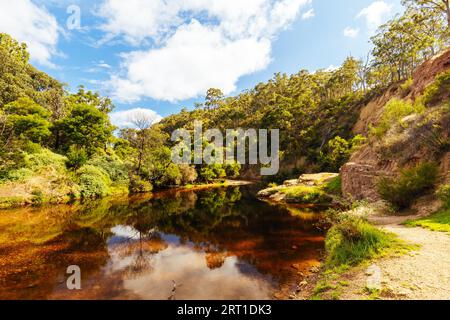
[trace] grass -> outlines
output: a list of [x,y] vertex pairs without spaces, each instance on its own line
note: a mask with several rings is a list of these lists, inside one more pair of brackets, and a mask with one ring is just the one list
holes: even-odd
[[318,205],[329,204],[333,199],[324,191],[321,188],[313,186],[294,186],[292,187],[288,187],[281,189],[286,196],[286,202],[290,203],[309,204],[314,204]]
[[406,101],[394,98],[388,102],[384,108],[383,114],[381,118],[380,123],[375,127],[371,127],[370,130],[371,134],[379,139],[385,136],[388,131],[396,124],[398,123],[402,124],[402,119],[410,115],[415,114],[421,114],[425,111],[425,107],[423,105],[420,101],[416,102]]
[[407,208],[421,195],[433,188],[438,176],[438,166],[433,163],[422,163],[415,167],[401,170],[399,177],[395,179],[386,177],[381,178],[377,183],[377,188],[381,197],[393,205],[398,209],[403,209]]
[[382,231],[361,218],[347,218],[332,227],[328,233],[325,242],[327,254],[326,264],[328,268],[340,267],[344,265],[349,265],[351,266],[359,264],[365,261],[385,254],[390,251],[399,249],[401,246],[401,242],[395,235],[388,233]]
[[446,232],[450,234],[450,207],[428,217],[415,220],[410,220],[405,223],[406,226],[415,227],[420,227],[428,229],[434,231],[442,232]]

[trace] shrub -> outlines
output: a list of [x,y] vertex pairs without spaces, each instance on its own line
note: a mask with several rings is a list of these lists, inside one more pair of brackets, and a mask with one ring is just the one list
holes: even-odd
[[178,166],[178,165],[171,163],[166,169],[164,173],[164,175],[158,182],[159,185],[164,186],[177,186],[181,184],[182,176],[182,175]]
[[148,181],[143,180],[140,176],[136,175],[132,175],[130,178],[129,191],[131,193],[145,193],[150,192],[154,189],[153,188],[152,184]]
[[443,201],[445,209],[446,208],[450,208],[450,184],[448,184],[440,187],[437,193],[438,197]]
[[432,188],[437,180],[438,174],[438,168],[436,164],[432,163],[424,163],[412,168],[401,170],[398,179],[394,179],[385,177],[380,179],[377,184],[378,191],[381,197],[399,209],[408,208],[416,198]]
[[60,170],[65,170],[65,163],[67,160],[67,158],[61,155],[54,153],[47,149],[42,149],[42,151],[38,153],[30,154],[25,155],[25,166],[30,169],[34,171],[38,171],[46,167],[51,166]]
[[381,118],[380,122],[377,127],[370,129],[371,134],[379,138],[383,137],[389,130],[393,125],[399,122],[404,118],[412,114],[419,114],[423,113],[425,109],[423,105],[419,102],[413,103],[410,101],[406,101],[394,98],[388,102],[384,108],[383,114]]
[[88,164],[98,167],[104,170],[109,176],[111,180],[115,182],[124,181],[128,180],[129,176],[129,172],[127,166],[121,159],[116,156],[103,155],[96,157],[88,162]]
[[66,156],[67,156],[68,159],[66,163],[68,168],[78,169],[87,163],[88,159],[88,156],[86,151],[85,148],[80,148],[76,146],[71,146]]
[[414,80],[412,78],[408,78],[404,83],[400,85],[400,88],[403,93],[404,94],[410,93],[409,92],[411,88],[414,83]]
[[188,165],[180,165],[179,167],[181,175],[181,183],[184,185],[190,184],[194,183],[197,179],[198,176],[196,171],[195,168]]
[[80,187],[80,194],[82,198],[95,198],[107,196],[110,192],[111,179],[110,179],[108,174],[103,169],[90,165],[85,165],[77,171],[78,180]]
[[338,136],[328,142],[325,154],[323,151],[320,155],[320,161],[322,162],[322,166],[325,171],[331,171],[335,172],[339,170],[349,159],[352,153],[366,141],[366,138],[360,135],[358,135],[353,138],[349,140],[344,139]]
[[329,182],[324,186],[324,191],[325,191],[330,194],[337,195],[342,195],[342,179],[340,175]]
[[434,83],[427,87],[424,93],[423,98],[423,103],[427,106],[431,106],[443,100],[441,95],[449,95],[450,89],[450,70],[447,70],[436,77]]
[[390,247],[395,241],[393,236],[385,233],[373,226],[363,219],[354,217],[347,217],[336,224],[328,231],[325,242],[327,254],[326,264],[330,267],[338,267],[344,265],[354,265],[382,253],[384,249]]

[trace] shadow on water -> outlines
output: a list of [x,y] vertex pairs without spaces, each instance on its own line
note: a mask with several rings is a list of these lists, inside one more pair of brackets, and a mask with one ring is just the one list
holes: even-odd
[[[313,226],[318,215],[295,207],[289,210],[262,202],[255,198],[255,186],[247,186],[195,191],[174,190],[155,194],[119,199],[106,199],[89,203],[0,211],[0,299],[263,299],[272,299],[274,292],[290,289],[298,282],[299,274],[305,273],[318,262],[319,251],[323,248],[323,235]],[[73,291],[67,289],[66,282],[67,277],[66,270],[69,265],[77,265],[81,268],[82,289]]]

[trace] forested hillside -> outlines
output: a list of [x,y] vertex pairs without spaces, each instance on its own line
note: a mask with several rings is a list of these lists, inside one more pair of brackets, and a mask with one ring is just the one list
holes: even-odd
[[[357,134],[352,130],[360,117],[361,108],[382,95],[394,83],[407,90],[411,84],[413,74],[417,67],[447,47],[449,43],[446,11],[439,7],[430,7],[418,1],[405,1],[407,11],[381,27],[372,39],[373,51],[363,61],[349,56],[337,70],[300,71],[294,75],[276,74],[272,79],[234,97],[225,97],[219,89],[209,89],[205,100],[192,111],[184,110],[153,125],[144,116],[131,119],[137,128],[118,131],[111,123],[108,115],[114,108],[112,101],[82,87],[75,93],[68,92],[63,84],[30,65],[26,44],[21,44],[6,34],[0,34],[0,207],[26,203],[61,202],[70,199],[101,197],[122,192],[148,192],[154,188],[210,182],[228,177],[235,178],[239,176],[258,178],[255,170],[232,163],[221,165],[176,165],[171,162],[169,135],[178,128],[192,129],[194,120],[202,120],[205,128],[231,129],[235,128],[280,129],[280,144],[282,163],[280,176],[269,179],[279,180],[305,172],[338,171],[356,149],[370,139],[369,133]],[[417,111],[427,107],[428,102],[418,101],[412,108]],[[385,129],[379,128],[376,135]],[[445,86],[447,76],[443,75]]]

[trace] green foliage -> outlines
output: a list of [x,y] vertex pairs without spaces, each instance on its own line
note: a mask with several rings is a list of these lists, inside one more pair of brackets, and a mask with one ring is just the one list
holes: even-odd
[[434,231],[445,232],[450,233],[450,210],[448,206],[447,208],[439,212],[428,217],[423,218],[416,220],[411,220],[404,223],[408,226],[415,227],[421,227],[429,229]]
[[67,163],[67,167],[70,168],[77,170],[78,169],[86,164],[88,160],[88,156],[86,151],[85,148],[81,148],[77,146],[74,145],[69,148],[69,150],[66,155],[68,160]]
[[286,196],[286,202],[291,203],[306,204],[327,205],[331,203],[332,199],[329,195],[319,187],[307,186],[295,186],[291,187],[286,187],[281,190]]
[[358,135],[353,138],[354,139],[346,140],[338,136],[334,138],[328,142],[327,150],[325,153],[321,152],[321,160],[322,166],[325,171],[329,171],[336,172],[348,161],[352,153],[366,141],[366,138],[360,135]]
[[423,105],[419,102],[412,103],[412,102],[394,98],[388,102],[384,108],[382,116],[380,122],[377,127],[371,129],[371,134],[379,139],[383,137],[389,130],[393,125],[398,123],[402,124],[401,120],[407,116],[414,114],[419,114],[423,113],[425,109]]
[[384,232],[373,226],[363,219],[354,217],[346,217],[332,227],[328,232],[326,237],[325,244],[327,255],[326,263],[329,268],[338,267],[345,265],[355,265],[381,254],[385,250],[395,244],[396,240],[393,236]]
[[104,197],[110,194],[111,179],[109,177],[108,173],[102,169],[91,165],[86,165],[77,170],[77,176],[78,182],[80,186],[80,194],[82,198],[95,198]]
[[202,180],[206,182],[210,182],[217,178],[216,174],[212,167],[208,166],[205,166],[200,170],[200,174],[199,175]]
[[433,84],[429,85],[426,89],[423,96],[423,101],[426,106],[431,106],[445,99],[450,97],[450,69],[437,76]]
[[171,163],[165,170],[164,174],[161,179],[158,180],[158,184],[162,186],[177,186],[181,184],[182,180],[182,175],[181,173],[178,165]]
[[447,185],[443,185],[438,189],[437,194],[439,198],[443,203],[445,208],[450,208],[450,184],[445,184]]
[[400,85],[400,89],[402,90],[403,94],[407,94],[410,90],[410,89],[414,83],[414,82],[413,78],[409,78]]
[[379,180],[377,184],[378,191],[381,197],[399,209],[408,208],[418,196],[422,195],[429,190],[433,188],[438,176],[438,167],[433,163],[424,163],[412,168],[401,170],[398,178],[396,179],[383,177]]
[[139,175],[133,175],[130,177],[129,192],[132,193],[146,193],[150,192],[154,189],[153,188],[152,184],[148,181],[143,180]]
[[88,164],[96,167],[100,168],[106,172],[112,181],[117,182],[123,182],[128,180],[129,176],[129,168],[121,159],[114,155],[110,156],[106,155],[101,155],[103,156],[98,156],[88,161]]
[[49,137],[51,133],[49,129],[52,124],[47,120],[51,113],[41,106],[37,104],[29,98],[19,98],[19,99],[4,106],[4,110],[3,111],[7,118],[7,125],[9,125],[15,137],[29,140],[33,142],[40,143]]
[[85,104],[73,105],[70,115],[56,122],[54,130],[55,133],[58,137],[58,147],[63,151],[67,152],[71,146],[76,146],[81,148],[85,148],[88,155],[93,155],[96,151],[104,149],[106,147],[106,143],[111,140],[114,127],[110,123],[107,115],[91,105]]
[[337,195],[339,196],[342,195],[342,180],[341,176],[338,176],[326,184],[323,188],[324,191],[330,194]]

